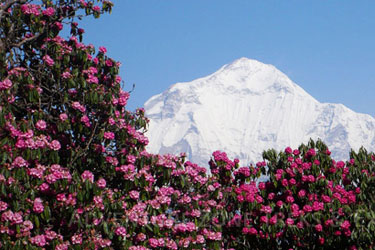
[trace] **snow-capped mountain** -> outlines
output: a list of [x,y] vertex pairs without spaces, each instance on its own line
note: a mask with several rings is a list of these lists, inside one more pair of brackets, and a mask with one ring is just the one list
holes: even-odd
[[176,83],[162,93],[152,97],[145,103],[146,115],[150,119],[149,130],[146,134],[149,139],[148,149],[154,153],[167,153],[178,154],[185,151],[188,159],[194,162],[206,167],[212,153],[216,150],[225,151],[230,158],[240,158],[240,164],[244,165],[262,160],[262,151],[273,148],[281,151],[287,146],[297,147],[302,143],[307,143],[310,138],[316,139],[321,138],[329,147],[335,159],[347,159],[351,148],[358,150],[362,145],[371,151],[375,151],[375,119],[369,115],[357,113],[341,104],[320,103],[292,81],[283,73],[271,65],[264,64],[258,61],[245,58],[240,58],[232,63],[225,65],[216,72],[208,76],[190,82]]

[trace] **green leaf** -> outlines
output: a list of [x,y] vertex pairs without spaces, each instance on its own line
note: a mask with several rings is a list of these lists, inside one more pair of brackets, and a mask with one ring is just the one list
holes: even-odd
[[45,206],[44,211],[43,213],[46,221],[49,222],[50,220],[51,212],[49,206]]
[[109,233],[108,226],[107,222],[104,222],[103,225],[103,229],[106,235],[110,234]]
[[34,223],[37,229],[38,228],[40,227],[40,222],[38,216],[35,216],[34,219]]

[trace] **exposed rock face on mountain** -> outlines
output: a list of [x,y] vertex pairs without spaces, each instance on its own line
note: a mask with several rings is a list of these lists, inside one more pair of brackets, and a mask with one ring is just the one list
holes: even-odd
[[262,160],[261,153],[265,150],[274,148],[281,151],[287,146],[296,147],[302,143],[307,143],[310,138],[316,139],[321,138],[329,147],[335,159],[347,159],[351,148],[357,150],[362,145],[371,151],[375,151],[375,119],[369,115],[357,113],[341,104],[320,103],[273,66],[245,58],[241,58],[230,64],[225,65],[216,72],[208,76],[189,82],[175,84],[162,93],[151,97],[145,104],[146,114],[150,120],[149,130],[146,134],[150,142],[148,148],[152,153],[167,153],[178,154],[182,152],[186,152],[188,159],[194,162],[206,167],[213,151],[220,150],[227,152],[229,157],[240,159],[240,164],[244,165]]

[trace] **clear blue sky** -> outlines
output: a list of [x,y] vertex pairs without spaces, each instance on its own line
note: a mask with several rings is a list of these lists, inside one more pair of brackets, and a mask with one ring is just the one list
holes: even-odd
[[375,115],[375,1],[323,0],[306,1],[300,0],[276,1],[246,0],[113,0],[115,6],[112,14],[104,16],[97,20],[90,19],[82,22],[82,26],[86,31],[84,42],[107,47],[109,55],[122,63],[121,73],[128,91],[135,82],[136,87],[129,101],[129,109],[141,107],[148,98],[163,91],[173,83],[192,80],[210,74],[223,65],[241,57],[247,57],[274,65],[286,74],[309,93],[321,102],[342,103],[355,111]]

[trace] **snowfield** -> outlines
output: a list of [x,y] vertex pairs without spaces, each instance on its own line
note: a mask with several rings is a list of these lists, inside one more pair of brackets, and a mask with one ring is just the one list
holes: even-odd
[[145,103],[146,115],[150,120],[149,129],[146,135],[149,139],[148,150],[153,153],[167,153],[178,154],[185,151],[188,159],[203,166],[208,167],[207,163],[215,150],[225,151],[230,158],[240,158],[240,165],[245,165],[262,160],[262,151],[273,148],[281,151],[287,146],[296,147],[302,143],[307,143],[309,139],[322,139],[329,147],[335,159],[348,159],[350,148],[358,150],[362,145],[370,151],[375,151],[375,119],[369,115],[357,113],[341,104],[320,103],[275,67],[258,61],[245,58],[240,58],[232,63],[225,65],[216,72],[206,77],[200,78],[190,82],[176,83],[160,94],[153,96]]

